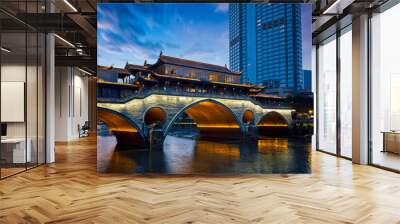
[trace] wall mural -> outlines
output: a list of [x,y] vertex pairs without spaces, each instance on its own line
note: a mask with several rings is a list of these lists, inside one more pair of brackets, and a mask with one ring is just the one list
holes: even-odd
[[148,3],[98,4],[97,40],[98,44],[97,90],[98,102],[98,172],[138,173],[143,174],[234,174],[257,173],[310,173],[311,137],[313,133],[313,96],[311,88],[311,4],[249,4],[223,3],[161,4]]

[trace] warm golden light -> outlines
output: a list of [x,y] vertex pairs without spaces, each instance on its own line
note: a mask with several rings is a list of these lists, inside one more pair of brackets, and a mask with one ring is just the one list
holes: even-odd
[[288,127],[288,124],[286,120],[283,116],[276,112],[270,112],[265,115],[264,116],[257,125],[259,127]]
[[256,126],[260,127],[288,127],[288,125],[286,124],[261,124]]
[[203,101],[191,107],[185,111],[195,122],[198,128],[228,128],[230,129],[235,128],[239,129],[240,127],[235,117],[229,109],[217,103],[210,101]]
[[223,144],[214,142],[202,141],[200,141],[197,146],[196,155],[198,157],[204,157],[206,158],[212,155],[216,157],[220,157],[222,159],[235,158],[239,158],[240,154],[240,149],[238,145]]
[[200,128],[220,128],[224,129],[235,128],[233,129],[239,128],[239,125],[201,125],[197,124],[197,127]]
[[102,110],[98,110],[98,119],[104,122],[107,126],[110,131],[115,131],[134,132],[138,132],[138,130],[134,127],[125,119],[120,116],[108,111]]
[[110,132],[116,137],[119,144],[129,145],[144,146],[144,140],[140,134],[139,135],[139,130],[130,123],[123,117],[110,111],[99,109],[98,112],[98,119],[104,122],[107,126]]
[[278,139],[274,138],[276,139],[264,139],[258,140],[258,151],[261,153],[266,153],[272,151],[284,151],[288,150],[289,146],[289,142],[288,139]]
[[246,110],[243,115],[243,118],[242,119],[244,123],[250,123],[254,122],[254,113],[252,111],[248,110]]
[[163,123],[166,119],[166,113],[162,108],[158,107],[153,107],[148,110],[145,115],[145,123],[148,125],[156,123]]

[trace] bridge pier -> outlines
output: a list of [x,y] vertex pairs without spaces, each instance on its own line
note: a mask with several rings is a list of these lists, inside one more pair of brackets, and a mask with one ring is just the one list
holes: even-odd
[[164,136],[163,130],[161,129],[149,129],[148,136],[148,144],[149,150],[161,150],[163,146]]
[[255,125],[245,125],[245,126],[244,130],[245,129],[243,133],[244,138],[247,140],[257,140],[258,138],[258,133],[257,126]]
[[126,149],[139,148],[144,148],[146,145],[143,139],[137,132],[117,131],[112,131],[113,135],[116,137],[117,141],[117,149],[122,149],[122,150]]

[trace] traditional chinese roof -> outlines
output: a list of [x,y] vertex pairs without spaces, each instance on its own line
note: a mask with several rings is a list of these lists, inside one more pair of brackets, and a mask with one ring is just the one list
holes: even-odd
[[224,82],[210,81],[210,83],[222,85],[236,86],[238,87],[251,88],[255,90],[255,91],[259,91],[265,88],[264,86],[259,86],[251,84],[246,84],[234,83]]
[[97,82],[98,85],[111,86],[115,86],[129,88],[133,88],[137,89],[140,88],[140,85],[136,84],[119,83],[113,82],[111,82],[99,80]]
[[208,83],[212,85],[226,86],[233,87],[243,88],[250,89],[254,90],[254,92],[258,92],[265,88],[264,86],[259,86],[251,84],[245,84],[231,83],[223,82],[209,81],[199,80],[201,79],[183,77],[166,75],[159,74],[151,71],[151,74],[156,78],[160,78],[172,80],[184,81],[202,83]]
[[127,64],[125,67],[125,69],[130,70],[140,70],[147,71],[147,67],[146,69],[144,66],[132,64]]
[[154,72],[150,72],[157,77],[168,79],[173,79],[187,81],[192,81],[201,82],[201,80],[199,79],[194,78],[190,78],[178,76],[165,75],[156,73]]
[[187,67],[201,69],[218,72],[231,74],[234,75],[241,75],[241,73],[239,72],[233,72],[226,67],[217,65],[200,62],[175,57],[163,55],[161,54],[159,57],[157,62],[150,67],[155,67],[160,64],[168,64]]
[[271,94],[257,93],[259,94],[253,94],[249,96],[257,98],[274,99],[286,99],[286,97],[280,96],[275,95]]
[[125,74],[129,75],[131,73],[126,69],[122,68],[118,68],[111,66],[104,66],[98,65],[97,68],[99,70],[110,70],[117,73],[121,74]]

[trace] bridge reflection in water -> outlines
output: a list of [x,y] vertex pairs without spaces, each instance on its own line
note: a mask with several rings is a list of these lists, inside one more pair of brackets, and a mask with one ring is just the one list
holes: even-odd
[[156,150],[152,151],[144,150],[115,150],[116,144],[115,138],[110,136],[98,136],[98,157],[97,166],[99,172],[138,173],[177,174],[202,174],[271,173],[306,173],[310,172],[311,155],[311,143],[303,138],[298,139],[294,138],[271,138],[261,139],[252,142],[234,141],[217,141],[196,140],[168,135],[165,140],[163,150]]

